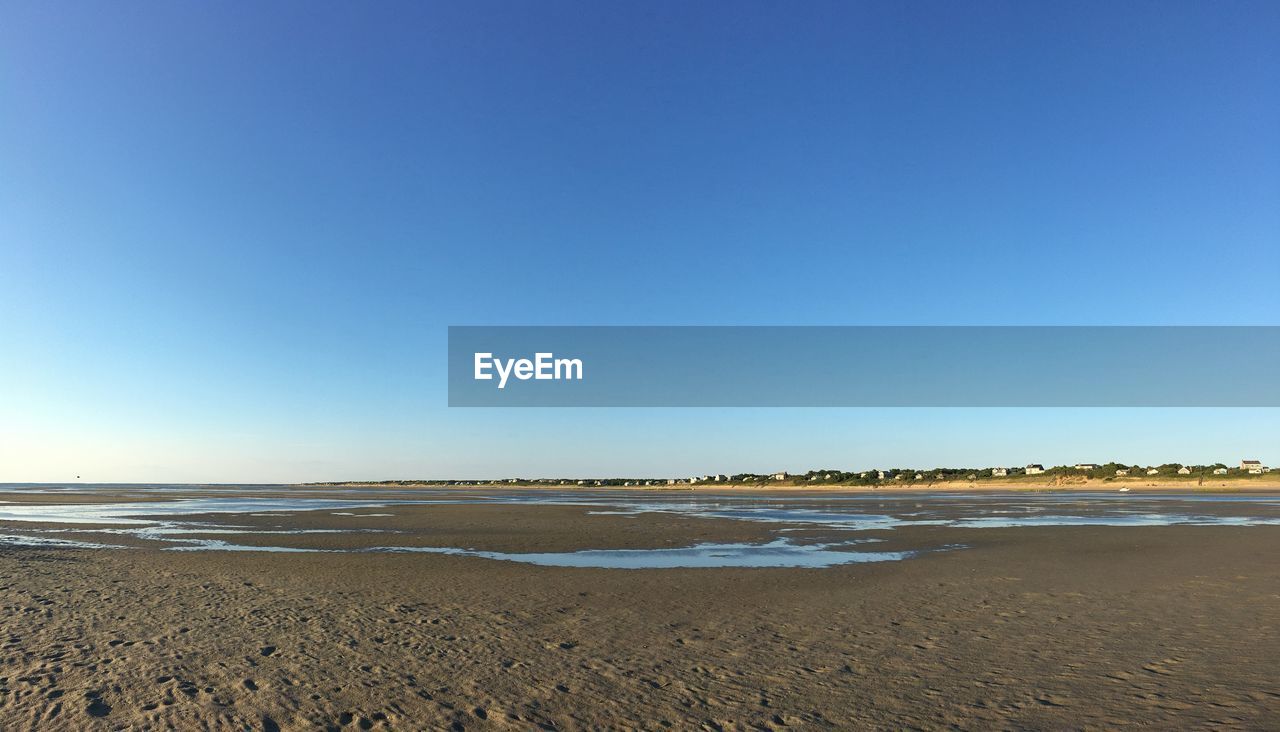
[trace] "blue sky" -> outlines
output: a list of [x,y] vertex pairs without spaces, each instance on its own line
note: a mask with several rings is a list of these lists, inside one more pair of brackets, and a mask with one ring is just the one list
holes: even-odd
[[653,473],[1079,460],[1237,460],[1243,453],[1280,463],[1280,414],[1275,410],[451,410],[445,406],[445,326],[460,324],[1277,324],[1280,294],[1280,6],[1274,3],[753,3],[442,3],[76,4],[11,2],[0,18],[0,480],[235,481],[374,477]]

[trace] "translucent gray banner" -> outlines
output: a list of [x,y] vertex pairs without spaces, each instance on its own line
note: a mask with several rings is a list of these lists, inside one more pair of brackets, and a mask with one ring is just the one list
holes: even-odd
[[453,326],[449,328],[449,405],[457,407],[840,407],[877,406],[1106,407],[1111,406],[1280,407],[1280,326],[1095,327],[951,326],[682,327],[656,326]]

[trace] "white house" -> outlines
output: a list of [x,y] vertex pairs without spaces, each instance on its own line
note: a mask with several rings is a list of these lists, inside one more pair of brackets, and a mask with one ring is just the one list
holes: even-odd
[[1224,475],[1228,473],[1227,468],[1217,468],[1213,470],[1213,475]]
[[1149,468],[1146,472],[1147,475],[1155,475],[1159,473],[1159,470],[1156,468]]
[[772,478],[775,480],[784,480],[788,478],[788,473],[784,472],[780,472],[773,474]]
[[1043,465],[1037,464],[1026,465],[1025,472],[1027,475],[1031,475],[1043,473],[1045,472]]
[[1093,470],[1099,467],[1097,464],[1077,464],[1073,467],[1078,470]]
[[1004,468],[992,468],[992,477],[1004,477],[1008,475],[1008,469]]
[[1265,470],[1259,460],[1242,460],[1241,464],[1241,468],[1250,474],[1262,474]]
[[1183,466],[1178,469],[1177,473],[1180,475],[1188,475],[1192,473],[1191,469],[1187,466]]
[[916,473],[914,477],[915,480],[922,480],[924,476],[920,473]]
[[1129,475],[1129,469],[1118,469],[1114,472],[1116,476],[1125,476]]

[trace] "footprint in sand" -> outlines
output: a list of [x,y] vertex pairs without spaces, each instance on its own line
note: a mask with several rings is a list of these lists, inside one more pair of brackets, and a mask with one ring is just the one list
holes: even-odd
[[112,711],[112,707],[100,699],[100,692],[91,691],[85,694],[86,698],[89,702],[85,710],[88,715],[99,718],[108,716]]

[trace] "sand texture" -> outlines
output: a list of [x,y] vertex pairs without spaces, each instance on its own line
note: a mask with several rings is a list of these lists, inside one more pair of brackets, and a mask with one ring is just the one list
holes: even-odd
[[[377,553],[173,552],[150,546],[97,550],[7,547],[0,550],[0,724],[3,730],[209,729],[947,729],[1280,728],[1280,526],[1065,527],[1001,529],[911,528],[884,533],[884,546],[966,544],[904,561],[813,569],[564,569],[461,556]],[[678,545],[711,540],[763,540],[776,526],[655,514],[636,517],[588,516],[582,509],[544,506],[452,506],[390,517],[405,544],[474,546],[504,551]],[[352,535],[310,534],[294,540],[340,546]],[[310,513],[289,520],[314,527],[344,518]],[[377,517],[356,518],[351,525],[376,524]]]

